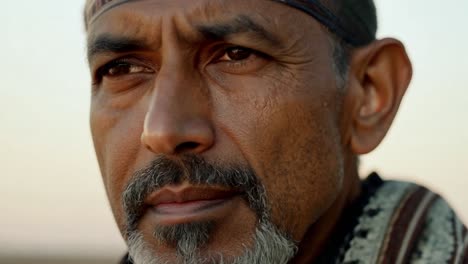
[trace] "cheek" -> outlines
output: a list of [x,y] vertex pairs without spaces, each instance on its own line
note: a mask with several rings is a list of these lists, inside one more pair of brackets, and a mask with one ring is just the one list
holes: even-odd
[[[236,91],[229,96],[229,102],[220,101],[224,120],[231,120],[232,134],[236,134],[236,141],[249,163],[261,178],[266,188],[274,224],[291,233],[295,239],[300,240],[308,227],[312,224],[328,209],[338,196],[342,187],[344,164],[336,109],[331,108],[337,97],[334,88],[335,84],[332,78],[324,78],[319,75],[308,76],[308,80],[295,80],[294,75],[284,72],[261,79],[255,77],[238,80]],[[310,86],[300,86],[301,83],[314,84]],[[332,76],[328,73],[321,76]]]
[[123,209],[121,205],[121,194],[125,188],[129,178],[136,167],[136,162],[141,153],[140,135],[143,127],[144,111],[139,111],[138,106],[131,107],[124,110],[117,110],[111,107],[103,101],[97,98],[93,100],[91,109],[90,122],[95,149],[107,195],[114,215],[119,227],[123,227],[124,221]]
[[309,112],[305,112],[305,106],[289,105],[284,108],[281,114],[272,114],[268,127],[258,135],[260,155],[264,161],[262,165],[263,181],[267,190],[272,211],[273,221],[293,234],[296,239],[306,232],[306,228],[316,221],[335,200],[340,192],[343,178],[343,159],[339,142],[339,134],[335,124],[331,122],[327,114],[322,112],[318,109],[313,109]]

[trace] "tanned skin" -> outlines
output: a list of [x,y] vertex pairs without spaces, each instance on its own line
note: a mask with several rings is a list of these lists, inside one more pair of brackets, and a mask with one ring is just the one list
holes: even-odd
[[[126,3],[108,9],[90,22],[88,29],[89,62],[93,81],[90,121],[94,143],[106,191],[119,228],[124,234],[125,220],[122,204],[122,193],[133,173],[146,166],[159,154],[176,160],[183,154],[197,154],[212,163],[250,165],[265,186],[271,211],[272,222],[299,242],[299,251],[292,263],[310,263],[321,253],[343,210],[359,195],[360,185],[355,158],[376,148],[390,127],[411,78],[411,65],[402,44],[395,39],[384,39],[353,50],[345,87],[339,87],[332,57],[333,49],[328,32],[313,18],[300,11],[270,0],[170,0],[145,0]],[[213,217],[218,225],[207,248],[231,255],[241,254],[242,244],[250,245],[258,217],[240,198],[215,215],[199,215],[200,219]],[[152,231],[162,220],[148,213],[141,220],[139,227],[156,254],[173,253],[170,248],[159,248],[150,237]]]

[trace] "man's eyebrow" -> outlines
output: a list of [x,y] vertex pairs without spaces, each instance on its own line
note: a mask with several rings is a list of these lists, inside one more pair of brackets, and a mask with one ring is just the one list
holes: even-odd
[[150,46],[145,44],[143,41],[138,40],[120,36],[115,36],[108,34],[103,34],[90,41],[88,45],[87,50],[88,60],[91,61],[97,54],[104,53],[123,53],[127,52],[136,51],[149,50]]
[[254,21],[246,15],[240,15],[235,18],[227,22],[217,24],[209,25],[200,25],[196,26],[197,30],[207,39],[212,40],[224,40],[230,36],[241,33],[254,33],[258,38],[267,42],[273,46],[280,46],[280,42],[278,38],[262,26]]

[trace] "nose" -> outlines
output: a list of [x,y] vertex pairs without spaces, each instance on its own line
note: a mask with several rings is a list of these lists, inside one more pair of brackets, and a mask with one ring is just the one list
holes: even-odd
[[214,133],[209,112],[209,99],[206,91],[202,84],[201,78],[196,74],[187,71],[183,71],[180,66],[161,68],[155,81],[148,109],[145,118],[143,132],[141,138],[142,144],[151,151],[157,154],[166,154],[170,155],[185,154],[199,154],[207,150],[213,145],[214,139]]

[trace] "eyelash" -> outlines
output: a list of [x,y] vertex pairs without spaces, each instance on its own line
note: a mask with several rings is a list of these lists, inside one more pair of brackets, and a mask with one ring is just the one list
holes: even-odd
[[[114,67],[121,65],[126,64],[130,66],[132,65],[136,65],[134,61],[131,60],[133,59],[126,57],[122,58],[119,58],[111,61],[105,64],[99,68],[98,69],[96,72],[95,78],[97,83],[100,83],[105,76],[106,76],[110,69],[112,69]],[[144,67],[146,66],[140,65],[138,65]]]
[[[218,55],[214,57],[215,58],[211,61],[218,64],[228,72],[235,74],[240,73],[248,72],[250,70],[247,68],[254,68],[256,64],[253,64],[258,60],[268,60],[271,58],[266,54],[261,52],[254,49],[249,48],[241,46],[230,45],[222,47],[216,49],[219,50]],[[229,52],[234,50],[232,49],[241,49],[237,52],[247,52],[248,56],[243,59],[237,60],[233,59],[229,60],[224,60],[221,58],[229,56]],[[244,53],[240,56],[245,55]],[[234,53],[230,55],[235,55]]]

